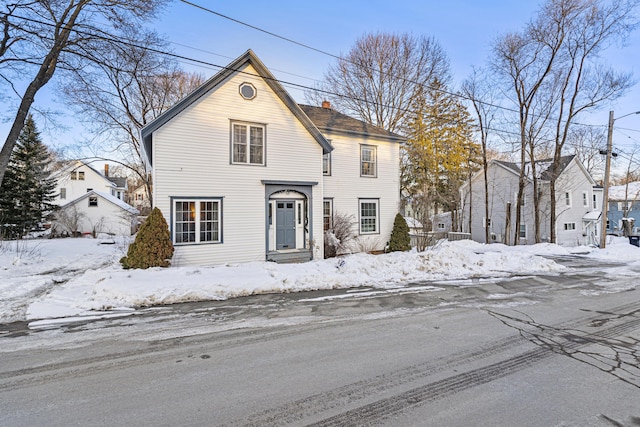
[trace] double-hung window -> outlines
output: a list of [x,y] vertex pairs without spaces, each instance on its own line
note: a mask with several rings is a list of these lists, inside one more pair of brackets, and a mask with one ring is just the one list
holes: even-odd
[[231,139],[232,151],[232,163],[237,164],[265,165],[265,125],[242,123],[232,123],[232,135]]
[[567,231],[575,230],[576,228],[576,224],[572,222],[573,223],[564,223],[564,230]]
[[222,205],[220,199],[198,199],[194,200],[182,199],[174,199],[173,203],[173,236],[175,244],[202,243],[214,243],[221,242],[221,213]]
[[323,200],[323,227],[325,232],[333,228],[333,199],[327,198]]
[[379,234],[379,199],[359,199],[359,230],[360,234]]
[[364,177],[377,177],[377,147],[369,145],[361,145],[360,153],[361,155],[361,169],[360,174]]
[[526,230],[526,224],[520,224],[519,237],[521,238],[525,238],[527,237]]
[[327,154],[323,154],[323,175],[331,175],[331,153],[325,153]]

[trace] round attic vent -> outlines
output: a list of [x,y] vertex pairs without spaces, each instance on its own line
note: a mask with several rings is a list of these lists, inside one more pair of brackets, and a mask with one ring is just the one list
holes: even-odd
[[250,100],[256,97],[257,92],[255,87],[250,83],[245,83],[240,84],[239,89],[240,94],[245,100]]

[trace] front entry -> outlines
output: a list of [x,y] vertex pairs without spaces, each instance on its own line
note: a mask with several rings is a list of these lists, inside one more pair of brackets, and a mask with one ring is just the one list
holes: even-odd
[[284,201],[278,200],[276,203],[276,250],[291,249],[295,249],[296,247],[295,206],[295,201]]

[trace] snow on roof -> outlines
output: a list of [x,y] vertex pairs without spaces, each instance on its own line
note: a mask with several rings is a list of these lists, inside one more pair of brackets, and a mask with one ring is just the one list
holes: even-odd
[[585,214],[582,219],[586,221],[595,221],[600,219],[602,212],[600,211],[592,211]]
[[423,228],[423,226],[421,222],[416,219],[412,217],[404,217],[405,221],[407,224],[409,228],[419,228],[419,229]]
[[613,186],[609,187],[609,192],[608,196],[609,200],[619,201],[630,200],[628,201],[640,200],[640,181],[638,181],[629,183],[627,189],[627,185],[623,185]]
[[118,198],[108,193],[92,191],[101,197],[122,208],[130,213],[136,215],[140,213],[137,209]]
[[92,190],[62,206],[63,210],[67,206],[77,203],[77,202],[86,198],[93,194],[94,194],[114,204],[124,210],[134,215],[139,215],[139,210],[130,205],[114,196],[108,193],[101,192]]

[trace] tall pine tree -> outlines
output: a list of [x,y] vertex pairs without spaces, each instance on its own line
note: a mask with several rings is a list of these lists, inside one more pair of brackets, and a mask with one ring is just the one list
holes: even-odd
[[32,116],[29,115],[15,147],[11,155],[10,162],[0,187],[0,231],[4,237],[13,238],[21,238],[26,233],[48,219],[55,208],[54,204],[56,180],[50,177],[51,154],[47,148],[42,142]]
[[414,204],[413,209],[419,220],[426,224],[430,216],[439,212],[452,211],[453,230],[457,229],[457,219],[455,215],[459,206],[459,189],[478,160],[480,150],[472,138],[472,120],[466,108],[448,89],[443,83],[435,79],[425,90],[414,105],[415,114],[408,124],[407,129],[408,140],[405,148],[406,160],[403,166],[403,188]]

